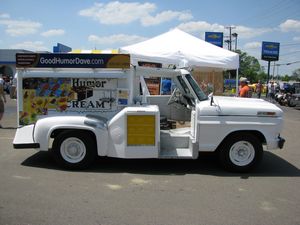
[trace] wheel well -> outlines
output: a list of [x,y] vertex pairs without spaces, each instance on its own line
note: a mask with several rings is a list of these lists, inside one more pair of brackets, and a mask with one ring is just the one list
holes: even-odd
[[266,140],[264,136],[261,132],[254,130],[238,130],[240,131],[235,131],[227,135],[219,145],[217,149],[218,152],[220,150],[220,146],[222,146],[224,142],[227,142],[225,141],[231,137],[231,136],[239,134],[240,135],[245,135],[250,134],[258,138],[262,144],[265,144],[266,142]]
[[53,138],[54,139],[63,132],[68,131],[73,131],[75,130],[79,132],[83,132],[87,133],[95,140],[95,144],[97,143],[96,140],[96,136],[92,131],[79,129],[57,129],[53,131],[52,132],[50,136],[50,138]]

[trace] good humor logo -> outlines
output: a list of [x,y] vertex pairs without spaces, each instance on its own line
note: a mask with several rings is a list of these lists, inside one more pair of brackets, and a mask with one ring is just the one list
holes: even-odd
[[55,57],[53,58],[49,58],[41,57],[39,61],[41,65],[58,65],[56,64],[63,65],[92,65],[97,64],[104,65],[105,63],[103,59],[84,59],[76,57],[77,58],[69,58],[71,59]]

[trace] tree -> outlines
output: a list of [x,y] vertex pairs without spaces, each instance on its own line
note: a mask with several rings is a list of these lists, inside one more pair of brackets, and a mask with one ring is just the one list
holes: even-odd
[[287,81],[289,81],[291,77],[286,74],[287,75],[282,76],[281,79],[283,81],[289,82]]
[[237,52],[240,56],[240,63],[239,74],[248,78],[251,82],[255,82],[259,80],[266,80],[267,75],[264,72],[259,63],[258,59],[257,59],[254,57],[247,54],[247,53],[237,49],[236,54]]
[[298,81],[300,81],[300,68],[299,68],[295,70],[294,70],[292,74],[292,79]]
[[260,80],[262,82],[267,80],[267,75],[268,77],[267,73],[266,73],[262,70],[257,74],[256,79],[253,80],[255,81],[259,81]]

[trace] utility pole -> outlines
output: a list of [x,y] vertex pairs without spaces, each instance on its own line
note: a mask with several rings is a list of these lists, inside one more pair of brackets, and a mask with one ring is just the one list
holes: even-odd
[[230,41],[229,40],[225,40],[225,43],[227,43],[228,49],[229,51],[230,49],[230,43],[229,45]]
[[228,26],[224,28],[229,29],[229,43],[228,41],[229,45],[229,49],[231,52],[232,48],[232,29],[233,29],[237,28],[233,26]]
[[237,40],[238,34],[237,33],[233,33],[232,35],[235,39],[235,52],[237,49]]

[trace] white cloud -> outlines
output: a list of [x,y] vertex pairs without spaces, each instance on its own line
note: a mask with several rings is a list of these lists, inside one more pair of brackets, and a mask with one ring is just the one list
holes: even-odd
[[182,12],[167,10],[169,11],[164,11],[154,16],[148,16],[141,18],[141,22],[143,26],[148,26],[160,24],[164,22],[167,22],[172,20],[177,19],[180,21],[184,21],[189,20],[193,18],[191,14],[188,12]]
[[4,18],[5,19],[0,19],[0,25],[2,25],[6,26],[5,32],[9,35],[12,36],[23,36],[31,34],[35,34],[42,25],[41,23],[36,22],[28,20],[27,21],[21,20],[15,20]]
[[176,19],[180,21],[185,21],[191,19],[192,15],[186,11],[181,12],[177,11],[172,11],[170,10],[161,12],[155,15],[152,14],[156,11],[156,5],[152,3],[126,2],[113,1],[106,4],[100,3],[95,3],[92,7],[85,9],[79,11],[79,15],[92,18],[102,24],[110,25],[121,24],[128,24],[132,22],[138,21],[144,26],[156,25],[158,24]]
[[16,49],[22,49],[34,51],[49,51],[47,47],[43,45],[45,44],[44,43],[40,41],[36,41],[34,42],[30,41],[26,41],[24,42],[15,44],[10,46],[11,48]]
[[300,36],[296,37],[295,38],[294,36],[293,41],[300,41]]
[[[225,36],[229,34],[229,30],[224,25],[218,24],[217,23],[211,24],[205,21],[190,21],[190,22],[179,24],[178,28],[191,33],[200,33],[200,35],[202,35],[206,32],[223,32]],[[274,30],[270,28],[254,28],[242,26],[233,26],[232,33],[236,33],[238,34],[238,38],[244,39],[256,37],[266,33],[271,32]]]
[[84,9],[79,12],[79,15],[83,16],[90,17],[102,24],[127,24],[149,15],[149,13],[153,12],[156,8],[155,4],[147,3],[143,3],[143,4],[135,2],[129,3],[123,3],[116,1],[110,2],[106,4],[96,3],[91,7],[87,9]]
[[289,19],[287,20],[283,23],[280,24],[279,27],[280,28],[282,32],[289,32],[291,31],[300,32],[300,22],[299,20],[295,20]]
[[192,33],[199,32],[213,31],[214,32],[224,32],[225,28],[223,25],[217,24],[216,23],[214,24],[207,23],[206,21],[191,21],[189,22],[180,24],[178,27],[180,29],[184,31]]
[[116,35],[106,36],[104,36],[100,37],[95,35],[91,35],[88,37],[88,41],[96,44],[107,45],[127,45],[139,42],[146,40],[146,38],[144,37],[139,36],[135,35],[117,34]]
[[42,33],[40,34],[45,37],[60,36],[65,34],[65,31],[62,29],[53,29],[46,31]]
[[239,38],[245,39],[257,37],[270,32],[274,31],[274,29],[270,28],[254,28],[242,26],[236,26],[236,29],[232,30],[237,33]]
[[248,42],[250,43],[246,43],[244,46],[244,49],[248,50],[249,49],[261,49],[261,47],[262,43],[260,42]]
[[10,15],[6,13],[2,13],[1,15],[0,13],[0,19],[6,19],[10,18]]

